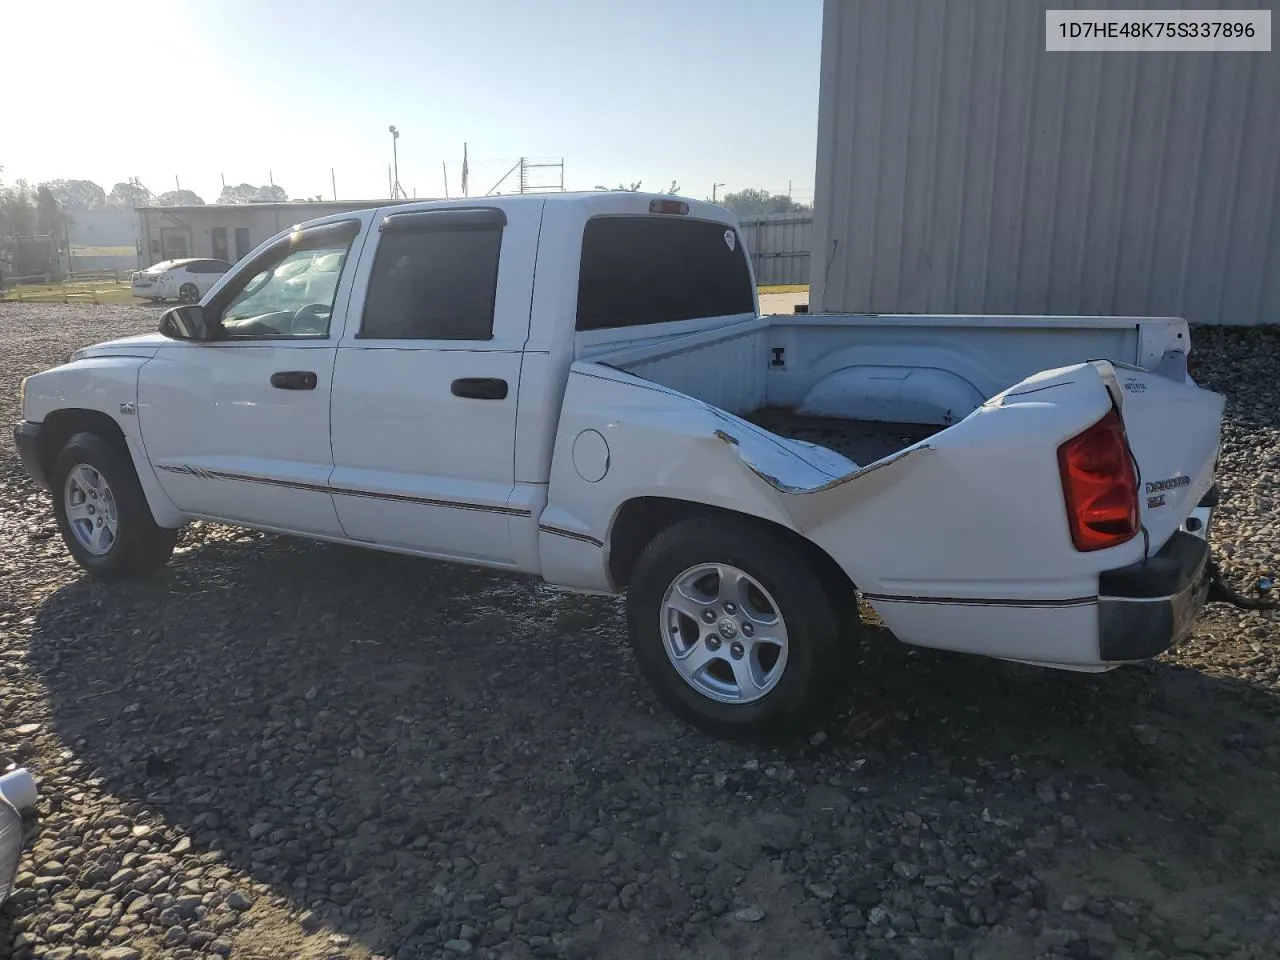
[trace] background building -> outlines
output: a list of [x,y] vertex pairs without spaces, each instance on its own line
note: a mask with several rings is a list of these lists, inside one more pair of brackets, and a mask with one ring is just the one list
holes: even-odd
[[1280,53],[1046,53],[1045,10],[1077,7],[1154,10],[1176,8],[1271,9],[1275,26],[1275,0],[1092,0],[825,0],[824,10],[810,306],[811,311],[1172,315],[1207,323],[1280,323]]
[[165,260],[189,257],[211,257],[235,262],[262,242],[284,229],[307,220],[332,214],[393,204],[391,199],[360,201],[329,201],[157,207],[139,207],[136,212],[140,250],[139,263],[143,267]]

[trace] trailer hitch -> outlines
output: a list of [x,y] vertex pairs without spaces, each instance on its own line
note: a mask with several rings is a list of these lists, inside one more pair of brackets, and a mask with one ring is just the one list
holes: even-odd
[[1280,608],[1280,601],[1271,596],[1267,596],[1272,587],[1272,580],[1261,577],[1254,588],[1260,593],[1258,597],[1248,597],[1235,590],[1227,583],[1217,562],[1211,557],[1208,561],[1206,569],[1210,582],[1206,603],[1226,603],[1244,610],[1260,611]]

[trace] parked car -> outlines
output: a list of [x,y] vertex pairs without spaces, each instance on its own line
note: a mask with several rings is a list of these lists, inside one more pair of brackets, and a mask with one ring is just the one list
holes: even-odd
[[217,259],[188,258],[164,261],[132,274],[131,292],[135,296],[157,302],[168,299],[177,299],[184,303],[196,303],[232,267],[230,263]]
[[316,219],[265,242],[197,304],[166,310],[158,332],[79,349],[66,364],[25,379],[16,441],[29,474],[53,492],[53,510],[66,547],[85,570],[104,579],[142,576],[168,561],[179,527],[194,518],[532,574],[576,591],[626,595],[629,638],[643,674],[675,713],[717,735],[767,739],[809,729],[834,699],[859,642],[859,594],[902,642],[1078,671],[1101,671],[1156,655],[1184,636],[1206,599],[1222,399],[1188,378],[1189,328],[1182,319],[1104,317],[759,315],[755,283],[734,216],[714,205],[666,196],[599,192],[407,204]]

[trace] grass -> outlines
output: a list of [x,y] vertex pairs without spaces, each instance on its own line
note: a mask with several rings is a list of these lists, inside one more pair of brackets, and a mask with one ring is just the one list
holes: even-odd
[[23,284],[6,290],[0,295],[0,299],[9,302],[94,302],[114,304],[143,302],[132,296],[130,287],[111,280],[97,281],[75,281],[64,284]]
[[803,293],[808,292],[809,288],[809,284],[777,284],[773,285],[759,285],[758,290],[760,295]]

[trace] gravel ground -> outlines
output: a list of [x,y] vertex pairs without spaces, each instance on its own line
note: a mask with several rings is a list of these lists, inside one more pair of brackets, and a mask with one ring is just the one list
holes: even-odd
[[[0,761],[28,764],[42,785],[15,894],[0,913],[0,951],[16,958],[353,958],[381,957],[756,958],[1274,958],[1280,937],[1280,698],[1276,620],[1214,606],[1182,649],[1153,664],[1098,677],[1052,674],[904,647],[875,626],[843,712],[815,745],[764,751],[708,740],[658,711],[631,666],[617,602],[566,596],[528,579],[204,525],[188,530],[171,565],[149,581],[108,586],[83,578],[58,539],[45,496],[26,480],[6,442],[0,461]],[[1280,334],[1270,331],[1195,330],[1201,380],[1229,395],[1218,544],[1238,577],[1273,574],[1279,561],[1273,484],[1280,470]],[[13,420],[20,377],[56,363],[79,345],[153,327],[156,312],[145,308],[0,304],[0,407]]]

